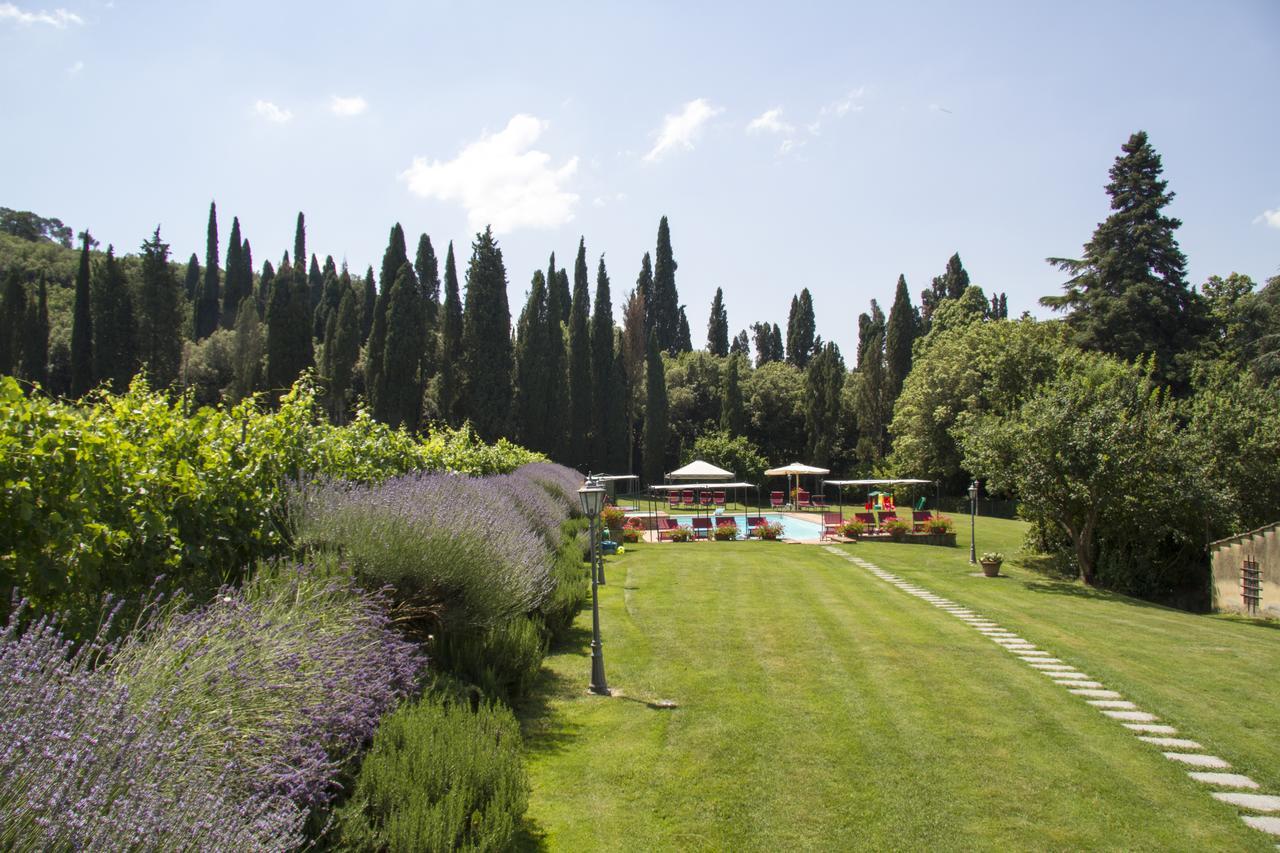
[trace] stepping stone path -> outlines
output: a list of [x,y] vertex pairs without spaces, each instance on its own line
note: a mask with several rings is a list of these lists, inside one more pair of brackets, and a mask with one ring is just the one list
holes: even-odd
[[[1179,731],[1173,726],[1161,723],[1156,715],[1139,709],[1119,693],[1035,646],[1031,642],[968,608],[905,580],[855,555],[831,545],[824,545],[825,550],[858,566],[884,581],[957,618],[1031,667],[1052,678],[1054,684],[1061,686],[1134,732],[1139,740],[1161,749],[1164,758],[1186,766],[1216,771],[1228,770],[1232,766],[1220,757],[1206,753],[1198,741],[1177,737]],[[1265,794],[1215,790],[1212,797],[1246,812],[1280,813],[1280,797]],[[1256,790],[1260,785],[1247,776],[1238,773],[1193,771],[1188,774],[1193,780],[1215,788]],[[1280,816],[1244,814],[1240,817],[1248,826],[1274,836],[1280,836]]]

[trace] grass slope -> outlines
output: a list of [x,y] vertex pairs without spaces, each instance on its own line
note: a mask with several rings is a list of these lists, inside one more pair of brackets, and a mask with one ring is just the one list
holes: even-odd
[[[584,613],[568,646],[551,654],[540,690],[522,710],[533,790],[524,840],[526,849],[790,849],[800,847],[855,849],[1270,849],[1263,835],[1248,828],[1152,748],[957,621],[816,547],[751,542],[637,546],[607,567],[611,584],[602,589],[602,621],[609,683],[623,695],[607,699],[586,695],[590,614]],[[1022,590],[1016,580],[983,583],[968,576],[967,549],[853,545],[864,556],[911,576],[1005,621],[992,596],[1012,614],[1048,599],[1068,623],[1072,611],[1104,606],[1097,618],[1119,623],[1098,647],[1122,658],[1127,620],[1142,637],[1170,613],[1138,605]],[[1169,709],[1118,678],[1102,659],[1078,662],[1161,715]],[[1179,614],[1219,632],[1261,635],[1270,640],[1272,668],[1280,634]],[[1027,635],[1070,658],[1056,628],[1040,637],[1029,613],[1026,622],[1006,621]],[[1182,650],[1177,643],[1161,650],[1166,676]],[[1244,742],[1224,756],[1242,763],[1252,747]],[[662,698],[679,703],[674,711],[653,707]],[[1125,608],[1130,620],[1114,618],[1106,608]],[[1188,718],[1189,733],[1213,740]]]

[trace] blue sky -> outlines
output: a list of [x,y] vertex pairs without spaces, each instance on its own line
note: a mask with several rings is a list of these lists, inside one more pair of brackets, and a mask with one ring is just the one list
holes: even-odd
[[914,297],[958,250],[975,284],[1008,294],[1011,314],[1031,309],[1063,279],[1043,258],[1077,253],[1107,212],[1106,173],[1130,133],[1144,128],[1163,159],[1192,282],[1238,270],[1260,281],[1280,272],[1280,5],[1274,2],[817,4],[185,3],[17,0],[0,6],[0,205],[38,211],[133,252],[158,222],[179,258],[203,250],[207,203],[218,202],[223,250],[232,215],[238,215],[258,264],[291,248],[295,213],[306,212],[310,248],[361,269],[379,262],[392,222],[456,247],[463,265],[476,228],[493,221],[508,264],[513,314],[551,250],[568,267],[584,234],[591,266],[605,252],[617,308],[654,243],[659,216],[668,215],[695,346],[703,345],[710,298],[723,286],[732,330],[766,319],[784,325],[791,296],[807,286],[815,297],[819,332],[852,356],[857,316],[874,297],[887,307],[898,273],[905,273]]

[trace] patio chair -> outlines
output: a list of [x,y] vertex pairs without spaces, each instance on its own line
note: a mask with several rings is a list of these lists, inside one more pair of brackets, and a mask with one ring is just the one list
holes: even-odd
[[688,489],[682,491],[682,505],[687,506],[696,506],[696,503],[693,490],[686,490]]
[[810,496],[810,505],[815,508],[825,509],[827,505],[826,500],[824,495],[817,494]]
[[896,511],[892,510],[879,512],[878,525],[879,529],[884,529],[889,522],[898,520],[897,517]]
[[[732,526],[739,536],[741,534],[741,530],[738,525],[736,519],[732,516],[720,516],[715,521],[715,525],[717,528],[723,526]],[[734,538],[738,538],[736,534]]]
[[717,490],[713,493],[715,506],[724,507],[726,503],[726,493],[722,490]]
[[827,512],[823,511],[823,529],[821,538],[824,539],[839,532],[839,528],[843,525],[843,515],[839,512]]
[[657,533],[658,531],[658,542],[671,540],[673,531],[679,527],[678,523],[675,519],[669,518],[658,519]]
[[873,532],[878,529],[878,524],[874,512],[856,512],[855,519],[863,524],[867,532]]
[[926,511],[912,510],[913,529],[916,533],[923,530],[925,525],[932,517],[932,512]]
[[747,516],[745,520],[747,529],[747,537],[749,538],[753,535],[757,535],[757,528],[767,524],[766,519],[762,516]]
[[702,538],[709,540],[712,529],[712,518],[705,516],[700,516],[692,519],[691,525],[694,539]]
[[798,508],[806,508],[811,506],[810,499],[810,493],[803,490],[797,490],[796,504]]
[[714,494],[710,491],[702,491],[700,494],[700,504],[705,507],[710,507],[714,505]]
[[673,510],[679,506],[679,494],[675,491],[668,491],[668,501],[669,509]]
[[784,504],[784,497],[782,491],[773,491],[770,496],[771,508],[781,508]]

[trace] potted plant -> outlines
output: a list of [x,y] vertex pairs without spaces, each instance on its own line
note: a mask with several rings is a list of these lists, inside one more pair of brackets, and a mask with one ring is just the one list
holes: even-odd
[[727,523],[723,524],[718,524],[715,529],[713,535],[716,541],[729,541],[736,540],[738,533],[738,526],[734,523]]
[[780,522],[767,522],[756,527],[755,530],[759,532],[760,538],[763,540],[775,541],[779,539],[784,528]]
[[924,523],[925,530],[931,534],[946,534],[954,531],[954,522],[950,517],[944,516],[933,516]]
[[857,539],[865,533],[865,523],[855,520],[850,520],[844,522],[839,529],[840,533],[846,538],[851,539]]
[[692,540],[693,536],[693,532],[691,527],[684,525],[680,525],[670,531],[670,537],[673,542],[688,542]]
[[623,541],[628,544],[634,544],[640,541],[642,536],[642,529],[629,525],[623,528],[622,533]]
[[609,538],[614,541],[620,541],[622,534],[622,528],[626,518],[626,513],[621,509],[616,506],[606,506],[601,513],[601,518],[604,525],[609,531]]
[[888,522],[885,526],[885,529],[893,542],[903,542],[908,534],[912,531],[912,525],[904,521],[896,519]]
[[1003,554],[999,552],[984,552],[979,559],[984,575],[988,577],[997,577],[1004,558]]

